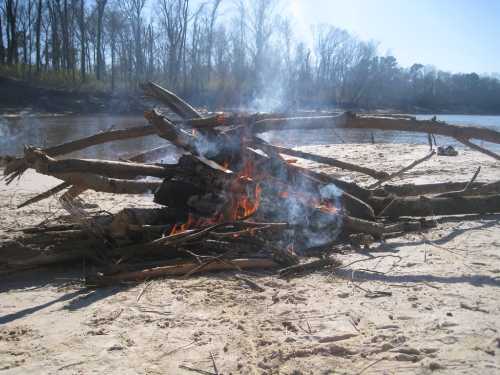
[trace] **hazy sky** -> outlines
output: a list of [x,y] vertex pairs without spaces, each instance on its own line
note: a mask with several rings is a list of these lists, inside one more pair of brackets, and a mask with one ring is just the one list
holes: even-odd
[[382,55],[387,52],[397,57],[401,65],[409,66],[416,62],[433,65],[440,69],[455,72],[500,73],[500,0],[288,0],[284,0],[283,6],[294,15],[297,34],[309,39],[310,23],[328,23],[347,30],[365,40],[374,40],[379,42],[379,51]]

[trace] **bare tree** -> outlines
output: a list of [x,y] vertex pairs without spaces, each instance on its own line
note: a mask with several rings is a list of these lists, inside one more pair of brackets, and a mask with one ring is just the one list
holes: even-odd
[[85,83],[86,77],[86,56],[85,52],[86,48],[86,38],[85,15],[85,0],[80,0],[80,5],[78,21],[80,36],[80,69],[81,81]]
[[119,11],[115,6],[107,14],[107,23],[110,44],[111,54],[111,88],[113,92],[115,90],[116,74],[116,64],[117,44],[118,34],[121,30],[123,26],[123,19]]
[[96,79],[101,81],[104,68],[104,63],[102,47],[102,40],[103,20],[105,7],[107,3],[107,0],[96,0],[97,16],[97,23],[96,46]]
[[3,39],[3,35],[2,18],[2,14],[0,11],[0,64],[4,64],[5,50]]
[[18,62],[18,45],[17,22],[18,0],[6,0],[6,8],[7,34],[8,41],[7,62],[10,65]]
[[218,10],[222,1],[223,0],[213,0],[212,7],[210,14],[209,28],[208,37],[208,43],[207,50],[208,54],[207,59],[207,81],[210,81],[210,77],[212,70],[212,57],[214,37],[214,28],[216,23]]
[[43,12],[42,4],[42,0],[38,0],[37,9],[36,23],[35,27],[36,39],[35,45],[36,43],[36,70],[37,74],[39,74],[41,69],[41,39],[42,17],[42,10]]
[[168,71],[168,79],[170,84],[174,87],[178,87],[179,80],[179,76],[181,72],[181,64],[185,55],[184,47],[186,43],[189,9],[189,0],[160,0],[161,24],[166,34],[167,42],[167,59],[166,64]]
[[126,0],[125,3],[126,12],[131,24],[134,37],[134,44],[135,66],[135,75],[137,80],[140,80],[143,75],[144,71],[144,51],[142,43],[142,33],[143,29],[142,20],[142,14],[144,6],[145,6],[146,0]]
[[262,83],[263,78],[262,73],[264,69],[266,50],[268,47],[269,41],[272,35],[275,23],[275,12],[279,2],[279,0],[255,0],[251,2],[249,13],[249,27],[252,34],[252,42],[251,47],[253,54],[253,58],[254,78],[257,86],[257,90],[261,89],[263,82]]

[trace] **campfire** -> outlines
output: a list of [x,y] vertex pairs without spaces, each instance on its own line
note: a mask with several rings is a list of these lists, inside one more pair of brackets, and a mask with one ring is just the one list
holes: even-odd
[[[468,182],[439,183],[427,185],[388,185],[392,180],[435,155],[431,134],[450,136],[475,149],[500,160],[498,155],[471,142],[471,138],[500,143],[500,134],[490,129],[454,126],[436,121],[418,121],[410,116],[359,115],[347,113],[310,117],[301,117],[273,114],[220,113],[204,116],[176,95],[152,82],[144,86],[145,92],[165,106],[148,111],[144,114],[150,125],[120,130],[113,130],[45,149],[27,146],[23,158],[10,158],[5,171],[5,182],[11,183],[29,168],[62,180],[61,184],[19,205],[23,207],[62,192],[61,203],[71,214],[73,221],[22,229],[25,234],[24,244],[52,242],[51,249],[23,262],[8,262],[7,267],[21,269],[88,258],[94,266],[88,270],[87,282],[96,285],[147,279],[160,276],[189,276],[201,272],[250,269],[279,269],[282,276],[290,276],[304,271],[340,266],[338,254],[347,245],[353,250],[412,231],[422,231],[434,227],[434,222],[427,216],[500,212],[500,183],[476,183],[479,172]],[[350,128],[413,131],[429,134],[430,154],[394,174],[270,144],[258,136],[269,130],[300,129],[304,130]],[[98,144],[139,137],[157,135],[184,152],[176,164],[150,163],[170,150],[169,145],[116,161],[59,158],[64,155]],[[163,208],[145,209],[131,207],[111,216],[90,214],[77,204],[77,197],[87,189],[114,194],[154,194],[154,202]],[[372,186],[366,187],[301,167],[292,158],[302,158],[340,168],[346,172],[363,173],[377,180]],[[308,263],[304,260],[315,256],[320,259]]]

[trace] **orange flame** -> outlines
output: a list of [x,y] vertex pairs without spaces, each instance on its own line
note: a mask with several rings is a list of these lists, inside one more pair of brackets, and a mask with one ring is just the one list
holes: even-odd
[[[240,172],[231,182],[230,187],[231,197],[229,202],[226,206],[225,212],[217,215],[213,218],[195,218],[190,214],[186,223],[174,226],[170,234],[171,235],[182,233],[194,227],[198,227],[216,224],[226,221],[232,221],[244,219],[250,217],[258,210],[260,203],[262,190],[259,184],[255,182],[255,188],[252,192],[248,192],[248,182],[252,182],[254,175],[254,167],[252,161],[247,161]],[[229,167],[229,163],[225,162],[223,168]]]

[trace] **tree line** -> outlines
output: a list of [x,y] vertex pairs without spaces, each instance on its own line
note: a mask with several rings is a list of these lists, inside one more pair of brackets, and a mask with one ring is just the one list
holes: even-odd
[[80,86],[94,82],[113,91],[134,89],[145,80],[159,81],[197,104],[213,108],[230,107],[250,107],[257,110],[328,107],[361,108],[391,108],[409,111],[419,110],[500,113],[500,82],[497,78],[470,73],[451,74],[419,63],[407,68],[401,67],[394,56],[383,56],[378,53],[376,43],[361,40],[346,31],[330,25],[318,25],[312,28],[312,42],[306,43],[295,34],[293,21],[285,16],[286,3],[279,0],[207,0],[203,2],[182,0],[0,0],[0,68],[8,72],[17,71],[23,78],[36,80],[50,73],[63,78],[67,85]]

